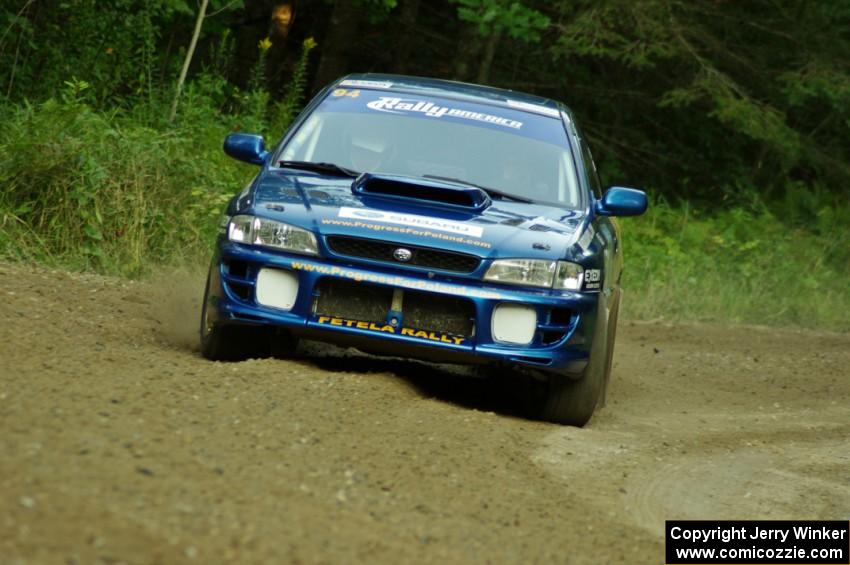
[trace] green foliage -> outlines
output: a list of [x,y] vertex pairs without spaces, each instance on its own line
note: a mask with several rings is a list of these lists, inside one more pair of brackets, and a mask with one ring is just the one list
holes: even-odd
[[373,24],[381,24],[386,22],[392,12],[398,4],[398,0],[359,0],[360,5],[365,9],[368,19]]
[[729,78],[714,70],[707,70],[698,76],[691,85],[666,92],[659,103],[660,107],[689,107],[705,99],[711,108],[707,115],[717,119],[723,124],[754,140],[762,142],[773,149],[783,158],[788,168],[795,163],[800,151],[800,140],[797,132],[787,125],[785,117],[776,109],[757,101],[743,93]]
[[[56,96],[38,103],[0,104],[0,257],[37,260],[76,268],[135,275],[160,262],[206,260],[222,208],[249,177],[251,169],[224,156],[220,142],[231,130],[266,132],[270,110],[266,71],[269,40],[260,41],[259,52],[247,90],[242,91],[225,78],[232,59],[233,41],[226,30],[198,73],[186,86],[176,124],[167,123],[167,101],[172,90],[170,84],[155,80],[156,47],[162,18],[192,16],[195,12],[182,1],[145,3],[129,17],[140,29],[129,30],[118,25],[106,48],[83,42],[70,52],[70,62],[90,61],[87,57],[127,54],[117,66],[74,65],[75,71],[64,74],[52,52],[33,60],[49,66]],[[288,122],[303,100],[309,52],[316,42],[307,41],[285,98],[272,110],[279,120]],[[95,25],[97,10],[90,0],[79,0],[69,17],[72,28]],[[135,6],[130,0],[110,0],[103,21],[109,24],[118,8]],[[16,87],[24,91],[37,85],[27,85],[22,70]],[[27,27],[20,23],[18,33],[23,37]]]
[[224,157],[219,146],[228,128],[211,120],[181,130],[156,131],[113,113],[97,112],[68,96],[65,101],[50,100],[40,105],[6,109],[0,132],[0,223],[4,227],[0,247],[1,256],[41,260],[86,269],[134,275],[157,263],[205,256],[215,228],[215,219],[228,199],[245,182],[247,169]]
[[268,38],[264,38],[258,44],[259,54],[257,61],[252,69],[247,91],[241,97],[241,114],[243,126],[247,131],[260,132],[265,132],[267,125],[267,119],[270,99],[270,95],[266,87],[267,79],[267,56],[271,43]]
[[847,111],[850,104],[850,76],[835,68],[819,68],[815,66],[810,66],[803,69],[788,71],[780,74],[778,78],[781,83],[785,85],[784,95],[792,106],[802,106],[809,102],[816,101],[825,102],[837,110],[843,110]]
[[798,210],[799,202],[790,202],[774,210],[759,201],[710,212],[693,209],[686,205],[673,206],[660,198],[651,205],[646,216],[625,221],[624,238],[626,269],[624,276],[625,312],[630,318],[780,324],[848,330],[850,323],[846,313],[850,307],[850,289],[846,282],[850,276],[850,251],[845,243],[850,237],[850,206],[836,207],[825,201],[808,203],[816,217],[814,230],[789,225],[780,219],[785,210]]
[[565,0],[556,4],[559,35],[548,51],[569,72],[552,90],[552,96],[565,98],[578,113],[604,162],[614,162],[629,177],[656,187],[668,196],[681,194],[683,186],[691,198],[710,200],[713,193],[737,181],[760,187],[764,195],[782,194],[788,176],[808,183],[825,182],[838,191],[850,184],[850,128],[850,74],[844,61],[850,48],[850,14],[846,2],[824,1],[815,6],[760,0],[744,3],[605,0]]
[[[143,2],[132,0],[79,0],[75,2],[31,3],[20,18],[15,19],[9,33],[10,39],[16,44],[16,49],[7,49],[5,43],[0,54],[0,67],[17,69],[13,74],[0,73],[0,83],[5,91],[16,97],[32,97],[36,92],[56,92],[66,77],[75,75],[91,84],[93,99],[100,102],[115,101],[116,97],[131,94],[140,96],[151,94],[156,46],[159,31],[156,21],[170,10],[166,2]],[[25,16],[34,18],[39,27],[32,26],[33,21]]]
[[273,105],[269,134],[269,139],[279,139],[300,111],[303,104],[304,93],[307,85],[307,75],[310,52],[318,45],[311,36],[303,42],[301,53],[289,84],[283,97]]
[[549,18],[540,12],[518,1],[504,0],[450,0],[458,6],[457,12],[460,19],[471,23],[477,26],[479,34],[483,36],[489,36],[495,33],[506,32],[510,37],[527,42],[539,42],[540,34],[549,24]]
[[655,0],[636,2],[629,0],[608,0],[601,2],[593,0],[582,0],[574,3],[562,3],[562,9],[558,40],[553,46],[552,53],[556,58],[582,56],[617,61],[629,67],[642,68],[653,68],[658,61],[672,57],[677,52],[667,16],[667,2]]

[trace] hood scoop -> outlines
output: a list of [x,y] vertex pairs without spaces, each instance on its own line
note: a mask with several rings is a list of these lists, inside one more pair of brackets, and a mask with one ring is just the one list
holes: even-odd
[[356,178],[352,184],[352,192],[357,195],[367,197],[378,197],[406,203],[441,207],[470,212],[480,212],[492,203],[486,192],[479,188],[446,181],[383,174],[363,173]]

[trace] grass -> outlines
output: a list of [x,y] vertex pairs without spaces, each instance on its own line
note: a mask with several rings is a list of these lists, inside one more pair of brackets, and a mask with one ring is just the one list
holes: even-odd
[[230,196],[250,178],[250,167],[238,164],[221,153],[221,141],[229,130],[223,122],[209,119],[193,126],[157,129],[145,126],[130,117],[93,111],[82,103],[49,101],[41,105],[5,109],[0,135],[0,255],[87,270],[131,276],[139,275],[154,264],[186,261],[201,256],[206,260],[218,217]]
[[624,305],[624,314],[630,318],[754,323],[770,325],[791,325],[850,331],[850,244],[850,210],[826,206],[814,211],[805,228],[779,219],[777,212],[763,205],[735,207],[710,213],[657,200],[644,217],[622,221],[626,262],[624,285],[628,298]]
[[[134,277],[168,264],[196,266],[208,261],[219,215],[228,199],[249,180],[255,169],[227,158],[220,149],[223,137],[246,119],[219,113],[189,90],[182,125],[148,124],[137,113],[103,113],[73,99],[51,100],[39,105],[0,106],[0,258]],[[791,188],[783,201],[770,208],[753,195],[712,211],[656,200],[644,217],[621,220],[626,259],[624,316],[633,319],[689,320],[805,326],[850,331],[850,245],[850,209],[828,203],[826,197]]]

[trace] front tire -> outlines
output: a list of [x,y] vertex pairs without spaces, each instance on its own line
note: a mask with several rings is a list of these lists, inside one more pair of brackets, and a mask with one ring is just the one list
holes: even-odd
[[620,301],[619,296],[610,315],[607,332],[608,332],[606,343],[607,355],[604,377],[603,386],[599,400],[599,405],[604,406],[606,405],[613,364],[613,357],[616,340],[616,336],[618,321],[618,316]]
[[581,427],[589,421],[598,405],[604,405],[611,372],[619,306],[619,294],[615,299],[604,326],[597,325],[599,331],[595,332],[594,345],[588,365],[581,376],[573,378],[567,375],[551,375],[544,381],[531,382],[528,405],[536,417],[553,422]]
[[558,375],[551,376],[547,382],[538,384],[541,390],[542,397],[539,401],[539,418],[547,421],[580,427],[584,426],[591,418],[600,399],[604,386],[604,376],[600,371],[588,371],[579,378],[574,380],[569,377]]

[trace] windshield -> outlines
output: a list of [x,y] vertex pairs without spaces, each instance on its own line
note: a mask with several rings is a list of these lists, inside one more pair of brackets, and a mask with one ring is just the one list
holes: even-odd
[[410,95],[368,90],[336,89],[310,115],[280,153],[279,160],[332,163],[355,171],[401,175],[422,178],[430,176],[454,179],[530,199],[557,202],[576,208],[581,203],[574,165],[566,134],[560,119],[509,108],[464,102],[427,95]]

